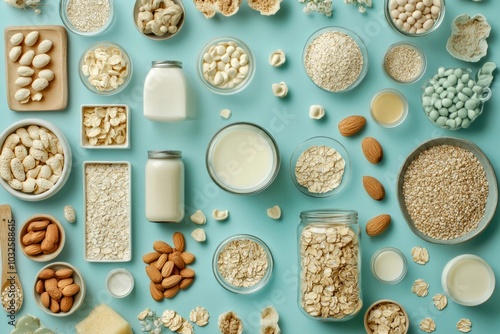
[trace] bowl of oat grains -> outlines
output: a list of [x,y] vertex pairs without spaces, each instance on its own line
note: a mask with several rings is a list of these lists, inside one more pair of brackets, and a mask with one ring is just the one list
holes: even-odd
[[299,144],[292,154],[290,162],[290,173],[292,180],[298,189],[305,194],[312,197],[327,197],[338,193],[344,188],[348,181],[351,173],[351,167],[348,153],[344,146],[339,142],[332,138],[321,136],[310,138]]
[[84,36],[96,36],[106,31],[111,25],[114,19],[114,13],[113,0],[61,0],[59,9],[61,19],[66,28],[76,34]]
[[339,27],[327,27],[314,32],[307,41],[303,51],[303,61],[304,67],[309,78],[320,88],[326,91],[335,93],[348,91],[356,87],[362,81],[366,74],[368,69],[368,54],[367,49],[362,39],[353,32],[347,29]]
[[441,137],[424,142],[410,153],[400,169],[397,181],[397,197],[402,214],[413,233],[428,242],[440,244],[457,244],[472,239],[486,228],[492,219],[497,206],[498,196],[498,189],[496,177],[493,167],[487,157],[480,148],[471,142],[460,138],[446,137]]

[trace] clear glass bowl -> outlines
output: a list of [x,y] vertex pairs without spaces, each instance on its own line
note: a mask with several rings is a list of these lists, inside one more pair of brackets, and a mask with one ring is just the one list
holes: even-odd
[[69,4],[72,2],[78,3],[80,1],[70,0],[61,0],[60,3],[59,11],[61,19],[66,28],[76,34],[84,36],[95,36],[104,33],[112,24],[114,20],[115,13],[114,12],[114,7],[113,0],[102,0],[109,2],[109,17],[107,21],[98,29],[88,32],[80,30],[76,26],[72,24],[68,16],[67,9]]
[[[118,44],[105,41],[101,41],[93,44],[87,49],[85,51],[82,55],[79,62],[79,72],[80,78],[83,84],[91,91],[97,94],[102,95],[112,95],[116,94],[120,92],[127,86],[131,79],[133,72],[133,67],[130,58],[125,50]],[[92,85],[89,80],[90,76],[85,75],[82,68],[85,63],[87,53],[95,50],[98,48],[105,48],[107,49],[112,48],[120,50],[125,63],[127,64],[128,70],[128,74],[124,78],[124,82],[116,88],[111,88],[108,90],[100,90],[96,88],[96,86]]]
[[[239,294],[249,294],[261,290],[268,282],[272,276],[273,268],[273,259],[271,251],[265,243],[260,239],[254,236],[246,234],[240,234],[229,237],[219,244],[214,254],[212,264],[213,272],[216,279],[221,286],[227,290]],[[256,243],[258,245],[264,250],[267,256],[267,269],[263,277],[254,285],[247,287],[242,287],[234,285],[229,282],[224,278],[219,270],[218,262],[219,256],[226,246],[232,242],[240,240],[249,240]]]
[[[399,249],[391,247],[384,247],[375,252],[372,256],[370,263],[373,275],[380,281],[384,283],[391,284],[395,284],[403,280],[407,273],[408,267],[407,261],[405,256]],[[384,252],[387,255],[392,253],[392,255],[400,258],[402,267],[399,275],[396,276],[391,278],[389,277],[384,277],[378,273],[378,269],[383,270],[390,270],[390,269],[381,264],[379,269],[378,265],[378,261],[385,261],[379,257],[384,256]],[[394,267],[394,258],[385,258],[386,265],[389,261]]]
[[424,32],[420,33],[411,33],[399,28],[393,20],[391,16],[390,8],[390,4],[391,0],[385,0],[384,5],[384,11],[387,23],[394,30],[406,36],[411,37],[420,37],[425,36],[431,33],[437,29],[441,24],[445,16],[446,8],[445,0],[441,0],[441,10],[438,17],[435,21],[432,27]]
[[140,34],[149,39],[159,41],[169,39],[177,35],[180,31],[183,26],[185,21],[186,11],[182,1],[180,0],[173,0],[174,3],[178,5],[182,8],[182,16],[179,21],[177,25],[177,31],[172,34],[167,32],[163,36],[159,36],[152,33],[148,34],[143,32],[139,27],[137,21],[138,15],[140,12],[140,8],[143,0],[136,0],[133,11],[133,18],[134,24]]
[[[349,155],[344,146],[339,142],[332,138],[323,136],[319,136],[310,138],[299,144],[292,154],[290,161],[290,175],[293,182],[300,191],[309,196],[314,197],[327,197],[339,193],[345,186],[348,182],[351,172],[351,165]],[[324,146],[332,148],[340,154],[345,161],[344,170],[340,183],[336,188],[326,192],[312,192],[308,190],[308,188],[300,184],[297,179],[295,172],[297,162],[302,153],[313,146]]]
[[[242,91],[249,85],[253,78],[255,72],[256,64],[254,56],[249,47],[245,43],[238,39],[231,37],[219,37],[209,41],[208,43],[204,45],[197,59],[197,73],[203,85],[216,94],[225,95],[235,94]],[[203,68],[204,60],[204,56],[212,46],[216,46],[220,43],[226,43],[228,42],[235,43],[236,47],[241,47],[248,56],[248,72],[245,78],[240,82],[232,87],[219,87],[212,83],[205,77]]]
[[[397,126],[404,122],[407,116],[408,112],[408,103],[406,97],[402,93],[397,90],[388,88],[382,90],[375,94],[371,101],[370,108],[370,114],[373,120],[379,125],[386,128],[392,128]],[[388,118],[385,123],[382,116],[375,111],[375,105],[376,99],[380,97],[385,94],[392,94],[396,96],[401,100],[402,104],[402,108],[400,116],[391,122]],[[396,105],[393,100],[388,100],[385,107],[381,108],[379,107],[383,113],[391,113],[392,109],[391,107]]]
[[[340,93],[349,91],[359,85],[364,78],[367,72],[369,60],[368,53],[366,46],[362,39],[358,35],[352,31],[341,27],[332,26],[320,29],[313,33],[308,39],[304,47],[303,52],[303,65],[307,75],[315,85],[324,90],[328,92]],[[335,32],[342,33],[347,35],[355,41],[360,50],[363,61],[362,67],[360,72],[357,78],[345,88],[341,90],[330,90],[322,86],[315,82],[307,72],[306,59],[308,49],[312,42],[319,36],[328,32]]]
[[[382,66],[386,75],[391,79],[400,84],[410,84],[414,83],[420,79],[424,74],[426,70],[427,66],[427,60],[425,54],[418,45],[410,42],[402,41],[393,44],[388,48],[384,56]],[[412,78],[408,80],[400,80],[389,73],[387,69],[387,61],[391,51],[397,47],[407,47],[412,49],[416,51],[419,55],[422,62],[421,69],[420,67],[419,73]]]

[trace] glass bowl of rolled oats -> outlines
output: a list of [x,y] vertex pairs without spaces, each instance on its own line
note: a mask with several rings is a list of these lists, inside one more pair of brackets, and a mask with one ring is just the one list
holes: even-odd
[[442,137],[429,140],[421,144],[410,153],[399,170],[397,181],[397,197],[402,214],[413,233],[428,242],[440,244],[457,244],[470,240],[486,229],[493,218],[498,203],[498,188],[495,172],[489,160],[482,150],[475,144],[464,139],[451,137]]
[[129,118],[129,109],[127,105],[119,104],[90,104],[81,106],[81,147],[89,149],[130,149],[129,129],[130,125]]
[[379,333],[378,331],[388,327],[392,328],[391,333],[396,333],[405,334],[408,332],[409,324],[409,318],[407,313],[403,307],[398,303],[392,300],[387,299],[383,299],[372,304],[365,313],[364,318],[364,323],[365,329],[368,334]]
[[262,289],[268,282],[272,276],[273,266],[273,258],[271,252],[266,244],[260,239],[254,236],[245,234],[238,234],[230,237],[221,242],[214,253],[212,264],[215,277],[221,286],[227,290],[239,294],[247,294],[255,292]]
[[0,185],[13,196],[25,201],[39,201],[47,199],[53,196],[63,187],[70,175],[72,163],[72,156],[70,147],[63,133],[53,124],[44,120],[31,118],[19,121],[14,123],[5,129],[0,135],[0,162],[2,166],[0,174]]
[[97,94],[104,95],[113,95],[119,93],[127,86],[131,79],[132,75],[132,63],[126,51],[118,44],[105,41],[101,41],[91,45],[82,55],[79,64],[79,72],[82,83],[91,91]]
[[329,137],[319,136],[310,138],[299,144],[292,154],[290,162],[290,173],[294,183],[300,191],[307,195],[314,197],[327,197],[339,193],[345,186],[350,178],[351,170],[350,160],[348,152],[342,144],[336,140]]

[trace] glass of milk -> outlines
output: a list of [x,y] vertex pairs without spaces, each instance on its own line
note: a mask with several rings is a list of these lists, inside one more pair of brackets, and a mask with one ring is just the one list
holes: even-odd
[[384,283],[391,284],[395,284],[401,281],[406,276],[407,270],[407,261],[403,253],[398,249],[389,247],[379,249],[372,257],[371,264],[372,272],[377,279]]

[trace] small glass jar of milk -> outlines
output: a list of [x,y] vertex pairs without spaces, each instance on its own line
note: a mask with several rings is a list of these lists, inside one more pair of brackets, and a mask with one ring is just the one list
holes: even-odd
[[168,222],[179,223],[184,217],[184,209],[185,205],[184,198],[184,165],[181,159],[182,154],[181,151],[148,151],[148,159],[145,169],[145,210],[146,218],[152,222]]
[[375,277],[384,283],[391,284],[395,284],[401,281],[406,276],[407,270],[407,260],[403,253],[398,249],[391,247],[386,247],[380,249],[373,254],[371,261],[371,268]]
[[[301,212],[300,217],[301,221],[297,228],[298,240],[298,260],[299,270],[298,299],[299,309],[309,318],[318,320],[341,321],[352,319],[361,309],[363,305],[361,286],[361,254],[360,231],[357,212],[352,210],[327,210],[313,210]],[[329,302],[335,300],[339,302]]]
[[280,157],[278,148],[276,143],[272,137],[266,130],[255,124],[254,123],[234,123],[223,128],[215,134],[209,144],[206,155],[206,163],[209,175],[216,184],[222,189],[235,194],[253,194],[258,193],[264,190],[273,182],[279,172],[280,164]]
[[181,121],[187,119],[187,95],[186,80],[182,68],[182,62],[178,61],[153,61],[151,69],[146,77],[144,85],[143,102],[143,112],[145,117],[154,121],[169,122]]

